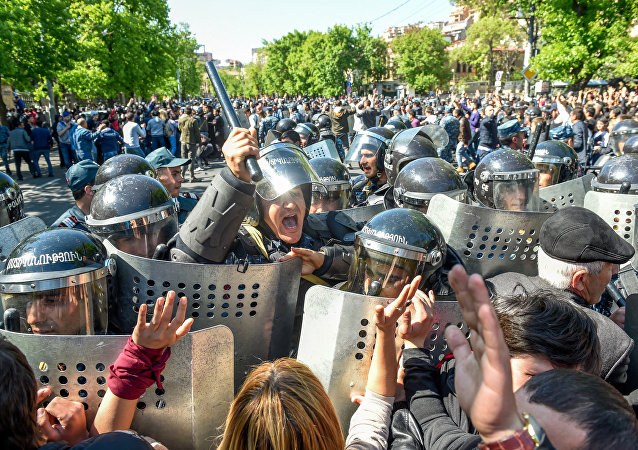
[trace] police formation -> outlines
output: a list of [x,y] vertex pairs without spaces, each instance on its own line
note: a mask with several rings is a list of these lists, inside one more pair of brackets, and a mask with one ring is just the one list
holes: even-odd
[[[4,173],[0,177],[0,285],[4,336],[25,354],[39,386],[51,388],[51,394],[83,403],[90,419],[103,426],[98,406],[113,394],[134,401],[132,428],[164,443],[169,448],[209,448],[225,422],[228,406],[255,364],[291,355],[307,365],[324,384],[345,434],[355,409],[348,395],[364,392],[374,344],[374,305],[395,297],[419,275],[419,289],[436,296],[437,320],[423,349],[437,364],[450,358],[442,333],[445,323],[464,323],[447,275],[457,263],[487,278],[492,291],[509,295],[522,286],[559,288],[551,267],[609,264],[611,269],[591,284],[581,273],[578,288],[568,290],[576,303],[598,326],[602,364],[601,376],[626,393],[635,390],[638,374],[630,357],[636,326],[631,300],[638,292],[633,263],[638,192],[638,122],[621,121],[610,137],[613,153],[594,168],[571,147],[568,130],[551,130],[551,139],[534,139],[517,119],[498,125],[499,145],[478,148],[483,158],[450,162],[458,141],[458,126],[445,114],[440,122],[412,128],[398,117],[356,133],[351,143],[330,131],[348,109],[339,106],[304,123],[286,119],[276,121],[270,109],[260,131],[261,149],[255,136],[243,129],[233,129],[223,148],[226,167],[214,178],[201,198],[181,192],[181,170],[192,161],[176,157],[163,147],[144,157],[118,154],[100,166],[87,160],[71,166],[65,177],[76,204],[49,227],[29,216],[18,184]],[[170,352],[147,354],[143,366],[128,364],[119,351],[140,352],[128,338],[140,321],[158,325],[151,312],[170,301],[171,309],[191,320],[190,331]],[[420,440],[434,439],[419,426],[421,411],[403,403],[394,415],[413,414],[413,421],[392,421],[392,434],[417,433]],[[253,184],[243,161],[250,156],[257,158],[264,179]],[[626,305],[625,332],[609,318]],[[126,375],[147,380],[142,389],[127,387]],[[528,121],[541,114],[537,107],[528,109]],[[470,429],[463,429],[477,444],[481,439]],[[117,360],[106,381],[105,367]]]

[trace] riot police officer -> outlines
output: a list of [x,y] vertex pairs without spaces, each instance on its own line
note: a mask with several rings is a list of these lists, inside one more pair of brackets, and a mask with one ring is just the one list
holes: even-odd
[[365,203],[369,195],[381,188],[387,181],[384,165],[385,153],[387,149],[394,132],[389,129],[381,127],[374,127],[367,130],[359,132],[355,137],[346,157],[346,161],[351,164],[357,163],[364,174],[358,177],[353,180],[354,205],[361,205]]
[[313,122],[319,130],[319,141],[327,140],[331,140],[335,143],[337,150],[338,154],[342,161],[345,160],[345,154],[341,140],[337,139],[336,135],[333,132],[331,126],[332,124],[329,116],[323,113],[318,113],[313,116]]
[[335,211],[347,208],[349,204],[352,189],[350,175],[345,165],[335,159],[327,157],[318,157],[310,160],[310,164],[315,171],[324,188],[320,188],[313,186],[310,210],[310,214],[322,212]]
[[617,156],[622,155],[623,153],[624,146],[627,140],[633,136],[638,135],[638,121],[631,119],[626,119],[617,123],[610,134],[609,142],[609,146]]
[[83,160],[71,166],[67,171],[65,177],[76,204],[70,208],[59,217],[50,227],[60,227],[77,228],[84,231],[89,231],[86,225],[86,217],[89,213],[94,193],[92,189],[94,184],[99,165],[91,160]]
[[101,242],[93,236],[80,230],[61,228],[51,228],[36,233],[28,237],[15,247],[8,257],[5,268],[0,274],[0,294],[4,311],[5,328],[10,331],[38,334],[74,335],[81,334],[101,334],[106,332],[108,318],[107,277],[114,274],[114,266]]
[[[430,136],[426,131],[425,127],[421,127],[405,130],[394,135],[385,153],[383,162],[389,186],[393,186],[398,175],[402,168],[410,162],[420,158],[431,157],[438,157],[437,147]],[[429,125],[438,129],[444,132],[444,130],[436,126]]]
[[[403,167],[396,178],[393,188],[393,194],[394,204],[399,207],[413,209],[426,213],[431,199],[436,194],[444,194],[460,202],[467,203],[467,188],[454,166],[438,157],[426,157],[414,160]],[[393,205],[386,205],[386,209],[390,209]]]
[[299,135],[301,139],[301,147],[304,148],[315,143],[319,141],[319,130],[315,124],[311,123],[300,123],[296,125],[295,130]]
[[534,165],[539,171],[539,188],[550,186],[574,179],[578,176],[579,171],[578,156],[573,148],[560,141],[546,141],[539,144],[536,148],[532,161]]
[[274,128],[268,131],[264,140],[264,145],[267,146],[277,140],[281,140],[284,133],[288,131],[295,130],[297,123],[293,119],[289,118],[285,118],[280,120],[279,120]]
[[627,139],[623,148],[623,154],[638,154],[638,136],[634,136]]
[[24,218],[24,199],[20,188],[17,182],[3,172],[0,172],[0,227],[3,227]]
[[166,244],[178,231],[178,204],[159,181],[144,175],[124,175],[108,181],[96,192],[91,205],[90,215],[86,220],[89,230],[102,240],[107,240],[119,250],[138,256],[149,258],[153,256],[159,244]]
[[97,171],[93,185],[93,191],[100,190],[100,187],[108,181],[119,176],[130,174],[139,174],[149,176],[153,178],[157,178],[157,171],[147,160],[140,156],[132,154],[121,154],[113,157],[103,163]]
[[384,127],[389,129],[396,133],[409,128],[398,116],[393,116],[384,126]]
[[490,208],[515,211],[539,211],[539,201],[538,184],[539,172],[531,161],[519,151],[509,150],[498,150],[489,153],[483,157],[475,170],[474,179],[474,196],[479,203]]
[[592,180],[591,184],[594,191],[621,194],[638,194],[638,156],[631,154],[625,155],[613,158],[604,165],[596,178]]
[[446,257],[447,247],[440,231],[423,213],[409,209],[398,208],[382,212],[373,217],[363,229],[355,235],[354,253],[347,281],[342,289],[355,293],[386,297],[396,297],[405,285],[418,275],[423,277],[419,288],[425,291],[436,290],[441,282],[441,268]]
[[197,203],[200,197],[193,193],[179,192],[184,179],[181,174],[182,168],[191,163],[190,159],[179,158],[172,155],[170,151],[163,146],[146,156],[146,160],[150,163],[157,169],[158,177],[158,181],[164,186],[171,196],[178,201],[179,211],[178,217],[180,224],[184,222],[187,216]]

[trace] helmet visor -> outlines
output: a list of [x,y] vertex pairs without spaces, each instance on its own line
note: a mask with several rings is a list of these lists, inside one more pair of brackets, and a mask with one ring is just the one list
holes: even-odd
[[538,178],[538,172],[534,178],[515,180],[494,180],[494,204],[496,209],[515,211],[539,211],[539,205]]
[[337,190],[330,190],[326,193],[319,192],[313,189],[310,209],[310,213],[317,213],[341,210],[348,207],[351,189],[349,185],[345,188],[341,188]]
[[556,163],[542,162],[534,162],[535,167],[539,170],[539,188],[550,186],[558,183],[559,181],[561,165]]
[[620,156],[624,154],[623,150],[625,144],[628,139],[634,136],[638,135],[638,130],[628,130],[620,132],[612,132],[609,141],[609,146],[613,151],[616,156]]
[[432,197],[438,194],[443,194],[461,203],[467,203],[467,190],[466,188],[443,192],[426,193],[411,191],[406,191],[400,188],[395,187],[393,193],[396,204],[400,207],[418,210],[426,214]]
[[417,273],[418,267],[418,261],[393,255],[389,255],[375,250],[367,249],[360,245],[355,245],[353,264],[351,265],[345,290],[355,293],[382,297],[397,298],[404,286],[410,283]]
[[71,335],[85,335],[104,334],[107,329],[108,312],[107,289],[107,278],[103,277],[83,284],[50,290],[25,293],[1,293],[2,303],[5,313],[5,328],[9,331],[36,334]]
[[325,192],[325,188],[303,152],[297,147],[291,144],[283,143],[275,143],[263,151],[258,161],[264,177],[256,186],[256,193],[265,200],[272,201],[298,187],[310,185],[318,191]]
[[376,154],[385,142],[381,140],[381,137],[376,137],[371,134],[366,134],[362,132],[356,135],[347,153],[345,162],[353,165],[358,166],[362,156],[362,152]]
[[97,236],[104,239],[108,239],[114,246],[123,252],[142,257],[151,258],[153,255],[158,245],[167,243],[178,231],[178,217],[175,213],[159,221],[137,227],[113,232],[107,235]]

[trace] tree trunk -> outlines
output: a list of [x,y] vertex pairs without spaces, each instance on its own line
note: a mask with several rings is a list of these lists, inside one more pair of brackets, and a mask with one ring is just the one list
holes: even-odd
[[[4,100],[0,94],[0,123],[3,125],[8,126],[7,111],[6,104],[5,106]],[[0,87],[2,83],[2,79],[0,74]]]
[[576,93],[581,90],[584,90],[591,79],[592,75],[590,74],[578,79],[570,86],[569,85],[569,90],[571,90],[575,92]]

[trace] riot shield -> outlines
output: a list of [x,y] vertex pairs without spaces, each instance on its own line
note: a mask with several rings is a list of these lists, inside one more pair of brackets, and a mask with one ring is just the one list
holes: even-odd
[[268,131],[264,140],[264,147],[266,147],[272,144],[272,142],[280,138],[279,137],[276,133],[274,133],[276,132],[272,129]]
[[325,139],[302,149],[307,155],[309,159],[320,157],[328,157],[336,160],[341,161],[334,141],[330,139]]
[[[377,304],[387,304],[390,299],[360,295],[321,286],[314,286],[306,293],[302,330],[297,360],[307,365],[321,381],[336,409],[344,434],[348,432],[350,419],[357,407],[350,400],[350,394],[364,394],[375,340],[374,309]],[[460,307],[457,302],[438,301],[435,306],[435,319],[430,337],[426,343],[426,347],[436,360],[441,360],[445,354],[449,352],[443,333],[448,324],[458,324],[464,332],[469,332],[467,326],[463,324]]]
[[[613,228],[616,233],[636,248],[637,244],[636,235],[636,219],[638,199],[638,195],[608,193],[593,191],[588,191],[585,196],[584,207],[596,213],[608,224]],[[634,255],[634,257],[630,262],[634,268],[638,266],[638,256]]]
[[[152,437],[172,449],[211,449],[213,439],[219,435],[233,398],[233,335],[226,326],[218,326],[190,333],[179,342],[173,346],[171,356],[162,375],[162,390],[154,385],[139,399],[132,427],[138,433]],[[25,354],[38,382],[38,387],[50,386],[54,395],[83,403],[87,416],[87,424],[91,424],[107,388],[108,367],[115,361],[128,340],[128,336],[103,335],[99,336],[63,336],[20,334],[0,330],[0,334],[15,345]]]
[[[373,217],[377,214],[385,210],[384,205],[382,204],[375,204],[375,205],[352,208],[344,209],[339,212],[347,216],[351,219],[356,223],[366,223]],[[327,216],[328,212],[321,213],[316,213],[312,216]]]
[[538,248],[540,227],[551,214],[546,212],[512,211],[498,210],[461,203],[443,194],[437,194],[432,199],[426,216],[440,229],[447,244],[455,249],[466,266],[468,273],[478,273],[487,278],[506,272],[516,272],[535,277],[538,273],[536,259]]
[[585,176],[554,185],[542,188],[538,191],[541,201],[541,211],[553,212],[559,209],[569,206],[578,206],[583,207],[586,193],[591,190],[591,180],[595,177],[592,173]]
[[105,245],[110,255],[116,260],[117,312],[110,314],[118,319],[117,326],[125,333],[130,333],[136,322],[137,312],[141,303],[149,304],[149,314],[156,299],[173,289],[179,297],[186,296],[189,301],[186,316],[195,318],[192,330],[199,330],[217,325],[226,325],[233,333],[236,347],[235,364],[235,385],[238,389],[251,367],[265,360],[288,356],[301,274],[301,262],[298,258],[282,263],[238,265],[196,264],[155,260],[135,256],[121,252],[105,241]]
[[[39,217],[29,216],[0,228],[0,271],[4,269],[6,260],[10,253],[15,247],[19,243],[25,238],[38,231],[44,230],[47,226]],[[2,307],[0,306],[0,312]]]

